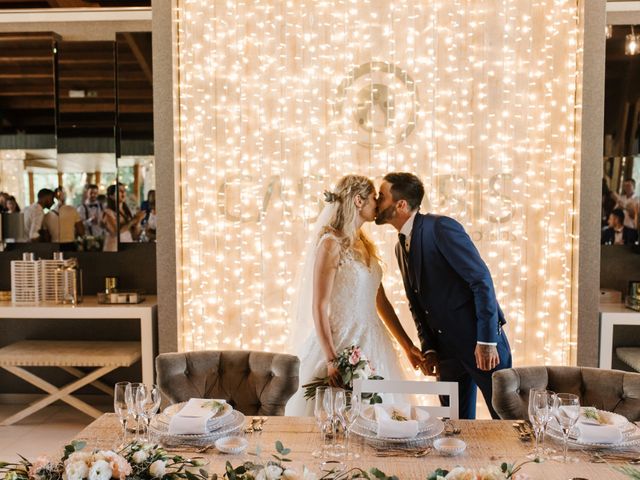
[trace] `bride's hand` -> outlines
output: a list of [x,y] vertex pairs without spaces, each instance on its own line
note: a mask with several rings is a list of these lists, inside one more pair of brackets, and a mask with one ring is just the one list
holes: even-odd
[[424,361],[424,357],[422,353],[416,346],[412,344],[409,348],[404,351],[410,363],[416,371]]
[[330,386],[338,388],[342,386],[342,382],[340,374],[338,370],[332,362],[327,363],[327,373],[328,379]]

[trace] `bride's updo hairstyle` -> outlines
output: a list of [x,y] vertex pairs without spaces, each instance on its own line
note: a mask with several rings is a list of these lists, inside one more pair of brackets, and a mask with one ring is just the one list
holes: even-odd
[[355,199],[358,195],[365,203],[371,193],[375,193],[375,187],[373,183],[368,177],[359,175],[348,175],[341,178],[332,192],[324,192],[325,202],[330,203],[336,203],[337,207],[328,224],[320,233],[320,237],[326,233],[331,233],[340,241],[342,252],[352,249],[357,239],[361,240],[367,252],[371,258],[379,259],[375,246],[364,232],[356,229],[356,221],[358,210],[355,204]]

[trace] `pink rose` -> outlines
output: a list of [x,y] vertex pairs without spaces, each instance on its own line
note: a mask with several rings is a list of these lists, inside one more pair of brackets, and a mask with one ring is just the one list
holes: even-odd
[[360,352],[359,352],[356,350],[354,350],[351,354],[349,358],[349,364],[354,366],[358,364],[360,360]]
[[34,479],[39,479],[40,477],[38,473],[41,469],[53,470],[55,466],[53,461],[51,458],[44,456],[39,456],[34,462],[28,472],[29,478]]

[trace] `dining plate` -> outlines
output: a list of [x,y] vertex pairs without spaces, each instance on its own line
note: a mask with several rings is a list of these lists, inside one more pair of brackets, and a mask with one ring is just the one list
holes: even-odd
[[[212,417],[207,422],[207,428],[209,431],[213,431],[226,425],[232,420],[233,407],[225,402],[220,410]],[[171,419],[174,416],[188,403],[186,402],[182,402],[173,404],[166,407],[161,414],[156,417],[159,421],[164,423],[168,426]]]
[[419,432],[415,437],[407,438],[400,438],[378,437],[375,431],[363,426],[363,424],[356,422],[352,428],[352,433],[365,439],[374,445],[383,446],[391,445],[405,447],[422,447],[428,445],[431,439],[441,434],[444,430],[444,423],[436,418],[432,418],[430,428],[426,431]]
[[[616,426],[620,429],[623,440],[618,443],[601,443],[585,442],[579,441],[570,433],[568,441],[569,445],[575,446],[583,448],[612,449],[635,447],[640,445],[640,428],[630,422],[624,416],[610,412],[598,410],[599,415],[608,422],[602,425]],[[555,418],[552,418],[546,430],[547,435],[559,441],[563,442],[563,435],[560,427]]]
[[166,446],[174,445],[199,445],[212,444],[218,439],[230,435],[234,435],[242,431],[245,421],[245,417],[240,411],[232,410],[230,414],[225,418],[226,423],[218,428],[203,434],[185,434],[173,435],[169,433],[169,425],[167,421],[160,419],[161,415],[156,416],[149,426],[153,438]]
[[[356,422],[368,430],[375,432],[377,431],[377,425],[374,406],[367,406],[362,411]],[[429,416],[429,418],[425,420],[417,420],[418,424],[418,432],[427,432],[435,425],[433,417]],[[412,406],[412,419],[416,420],[416,408]]]

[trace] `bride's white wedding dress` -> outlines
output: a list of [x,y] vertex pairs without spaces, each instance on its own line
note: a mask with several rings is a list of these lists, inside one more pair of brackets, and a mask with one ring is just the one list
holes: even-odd
[[[359,345],[363,354],[368,358],[376,374],[390,380],[406,380],[408,376],[403,367],[404,363],[408,363],[394,347],[394,340],[378,315],[376,308],[376,297],[382,276],[382,269],[378,262],[372,257],[369,267],[353,256],[352,252],[347,252],[341,255],[332,290],[329,309],[329,319],[334,345],[337,353],[352,345]],[[312,401],[305,400],[303,385],[312,381],[317,377],[327,376],[326,359],[313,328],[303,346],[298,351],[301,362],[300,373],[300,387],[288,403],[285,410],[285,415],[306,416],[313,416],[314,405]],[[393,401],[393,396],[383,396],[384,402]]]

